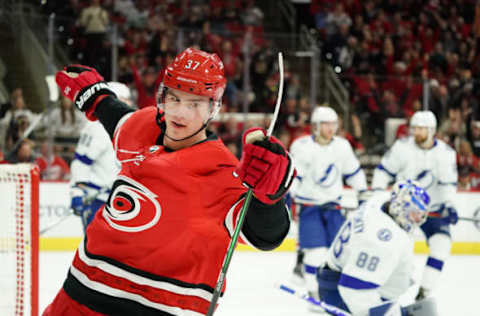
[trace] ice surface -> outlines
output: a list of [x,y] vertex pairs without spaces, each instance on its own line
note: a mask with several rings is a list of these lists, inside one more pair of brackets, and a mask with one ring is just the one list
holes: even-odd
[[[276,282],[289,281],[295,260],[295,254],[291,252],[245,252],[239,251],[234,254],[227,278],[227,291],[220,304],[215,316],[311,316],[320,315],[309,312],[305,302],[275,288]],[[477,299],[480,292],[480,256],[452,256],[445,265],[440,284],[435,294],[439,308],[440,316],[460,315],[465,316],[480,316]],[[42,311],[54,297],[62,284],[73,256],[74,252],[42,252],[40,256],[40,310]],[[416,256],[417,268],[415,278],[419,279],[426,256]],[[402,299],[403,303],[411,302],[416,293],[417,286],[414,286]]]

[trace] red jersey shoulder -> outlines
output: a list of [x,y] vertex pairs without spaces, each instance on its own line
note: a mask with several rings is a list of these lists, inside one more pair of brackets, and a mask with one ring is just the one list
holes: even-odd
[[114,148],[117,153],[119,149],[134,151],[148,145],[154,145],[161,132],[160,127],[156,124],[157,107],[147,107],[128,114],[120,120],[114,134],[113,143],[114,141]]
[[222,168],[234,168],[238,165],[238,160],[227,148],[219,138],[215,140],[208,140],[204,142],[185,149],[181,150],[181,161],[189,161],[188,167],[193,174],[201,174],[210,173]]

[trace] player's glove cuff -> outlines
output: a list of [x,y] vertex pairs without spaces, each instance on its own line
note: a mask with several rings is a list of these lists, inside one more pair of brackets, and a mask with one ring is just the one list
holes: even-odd
[[64,70],[56,73],[55,79],[63,95],[74,102],[76,107],[83,112],[86,112],[87,116],[90,120],[97,120],[93,113],[94,113],[95,107],[100,101],[100,96],[106,96],[111,95],[116,96],[105,81],[103,77],[93,68],[81,65],[71,65],[64,68]]

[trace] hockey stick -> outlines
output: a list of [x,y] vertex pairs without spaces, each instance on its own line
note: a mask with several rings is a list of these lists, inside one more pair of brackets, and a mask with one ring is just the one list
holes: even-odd
[[[474,217],[458,217],[458,220],[467,221],[472,222],[477,229],[480,230],[480,210],[476,210],[473,216]],[[427,216],[430,218],[442,218],[442,216],[441,215],[437,215],[437,213],[431,213]]]
[[[46,227],[42,228],[39,232],[40,236],[41,235],[47,232],[60,224],[70,217],[73,214],[78,215],[74,213],[73,209],[70,209],[71,211],[68,215],[63,217],[52,224],[51,224]],[[102,189],[97,193],[85,199],[83,204],[89,205],[90,204],[101,194],[105,193],[105,190],[110,190],[107,188],[103,188],[105,189]],[[85,225],[86,220],[84,216],[80,216],[82,223],[82,225],[85,229],[86,225],[86,223]]]
[[283,284],[277,284],[276,287],[283,291],[303,300],[308,302],[310,304],[317,306],[321,308],[326,312],[331,315],[340,316],[351,316],[351,314],[345,311],[334,306],[328,304],[323,301],[318,301],[314,298],[304,291],[299,290],[287,285]]
[[[244,219],[250,203],[254,191],[250,188],[246,195],[244,203],[238,217],[238,221],[231,239],[217,280],[212,299],[209,306],[207,316],[211,316],[214,314],[217,302],[220,296],[228,269],[237,243],[239,234],[243,225]],[[267,132],[267,137],[270,137],[273,131],[276,120],[278,115],[283,93],[283,83],[284,79],[283,62],[283,57],[281,51],[278,55],[279,70],[280,76],[279,83],[279,87],[276,105],[274,115]]]
[[54,228],[63,222],[70,217],[73,213],[72,211],[71,213],[66,216],[65,216],[53,223],[43,228],[39,231],[39,234],[42,235],[47,232]]

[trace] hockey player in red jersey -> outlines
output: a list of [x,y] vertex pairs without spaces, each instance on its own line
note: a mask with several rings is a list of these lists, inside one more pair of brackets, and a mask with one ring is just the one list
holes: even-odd
[[76,253],[63,287],[42,315],[206,315],[223,260],[247,191],[245,184],[253,189],[254,197],[251,202],[240,235],[240,240],[262,250],[271,250],[280,245],[289,230],[290,220],[284,197],[296,172],[286,150],[275,137],[265,137],[250,143],[246,140],[256,128],[245,132],[242,158],[240,163],[228,150],[217,136],[206,130],[207,125],[219,111],[226,82],[222,63],[217,55],[189,48],[177,56],[165,70],[164,79],[158,93],[159,108],[149,107],[135,111],[118,100],[95,69],[79,65],[72,65],[57,73],[56,80],[63,94],[75,102],[76,106],[91,120],[99,120],[111,137],[115,152],[122,166],[104,208],[97,213]]

